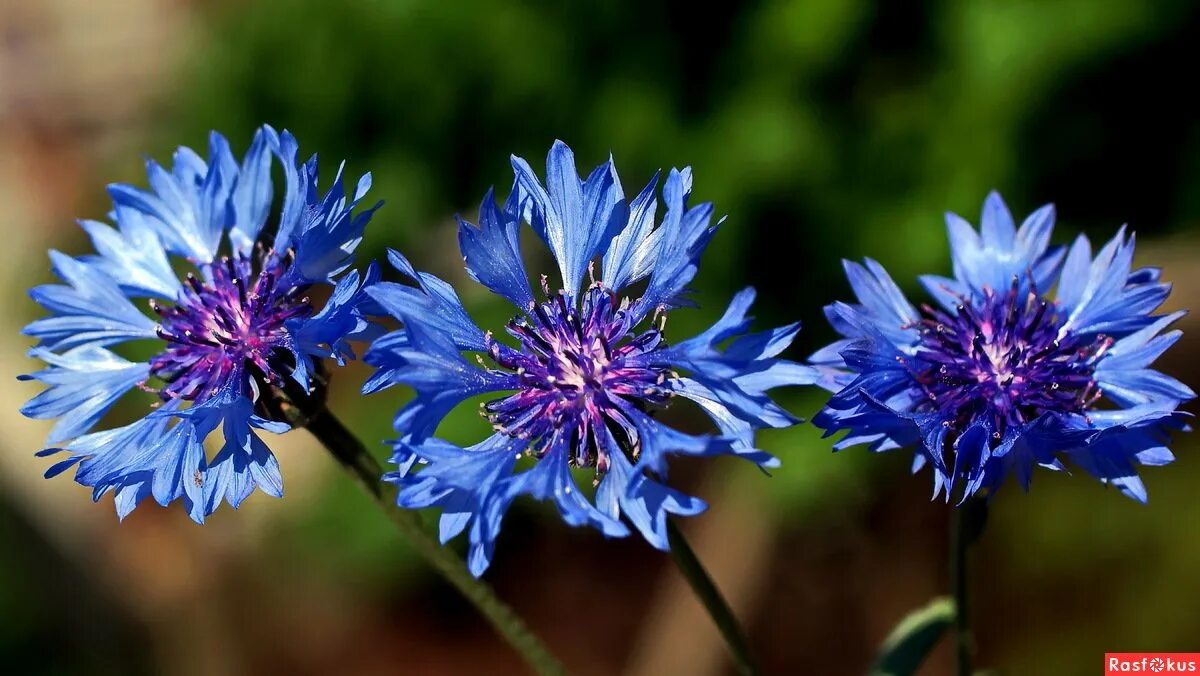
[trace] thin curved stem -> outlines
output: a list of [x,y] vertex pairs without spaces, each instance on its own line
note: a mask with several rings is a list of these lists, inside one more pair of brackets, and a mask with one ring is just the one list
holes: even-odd
[[438,573],[468,599],[496,630],[525,660],[536,673],[544,675],[566,674],[565,669],[509,606],[497,597],[488,585],[472,576],[461,559],[452,551],[442,546],[426,529],[417,512],[398,507],[396,503],[396,487],[381,480],[384,470],[358,439],[336,418],[326,410],[321,410],[309,420],[306,427],[372,497],[419,555]]
[[962,508],[953,510],[950,540],[950,573],[952,592],[955,602],[955,645],[957,676],[971,676],[973,670],[972,663],[972,643],[970,623],[970,600],[968,579],[967,554],[969,543],[965,529],[966,519]]
[[745,634],[732,610],[689,544],[673,521],[667,519],[667,532],[671,558],[705,608],[724,639],[733,658],[738,672],[744,676],[752,676],[758,674],[757,666],[753,660]]
[[988,514],[988,503],[985,498],[971,497],[952,511],[950,541],[950,574],[951,592],[955,601],[955,626],[956,630],[955,645],[957,672],[958,676],[972,676],[975,645],[971,627],[970,585],[968,561],[970,548],[981,538],[986,525]]

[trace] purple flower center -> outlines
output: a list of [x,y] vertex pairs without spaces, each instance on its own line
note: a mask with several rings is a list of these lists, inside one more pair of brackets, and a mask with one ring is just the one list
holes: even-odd
[[182,399],[203,401],[229,383],[232,378],[245,378],[245,387],[250,388],[260,383],[282,386],[284,376],[291,373],[295,365],[290,338],[284,324],[293,318],[309,316],[313,310],[307,297],[301,297],[306,287],[281,288],[279,282],[291,263],[291,256],[280,257],[267,250],[254,259],[240,255],[200,267],[206,282],[189,273],[176,305],[166,307],[152,300],[151,307],[161,318],[157,333],[167,344],[165,350],[150,361],[152,375],[167,383],[159,393],[163,400]]
[[499,365],[516,373],[519,388],[514,394],[485,404],[482,411],[498,432],[531,441],[532,452],[539,457],[554,444],[569,444],[571,463],[577,466],[595,466],[600,474],[608,470],[607,444],[601,440],[610,433],[628,448],[636,448],[632,422],[625,412],[632,408],[643,409],[648,404],[664,404],[672,394],[663,387],[669,369],[647,365],[639,357],[664,346],[660,326],[635,334],[624,304],[617,306],[617,295],[597,282],[583,294],[578,309],[563,291],[553,295],[540,305],[532,303],[528,313],[507,323],[507,332],[520,342],[516,350],[487,337],[489,355]]
[[986,289],[983,298],[974,302],[964,299],[954,316],[926,305],[922,308],[926,317],[919,322],[920,341],[915,362],[909,366],[929,401],[922,408],[941,412],[946,425],[959,434],[975,419],[990,424],[993,438],[999,441],[1010,426],[1021,426],[1046,413],[1082,413],[1101,397],[1094,378],[1094,365],[1114,341],[1103,335],[1076,336],[1061,330],[1062,323],[1055,305],[1030,291],[1022,295],[1015,285],[1004,295]]

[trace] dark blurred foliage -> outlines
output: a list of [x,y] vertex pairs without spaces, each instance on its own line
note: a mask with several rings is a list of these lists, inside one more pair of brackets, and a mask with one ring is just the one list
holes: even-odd
[[[584,172],[612,153],[630,195],[661,167],[693,165],[696,196],[730,216],[707,254],[697,284],[703,311],[676,313],[674,330],[689,331],[711,320],[736,288],[755,285],[763,327],[801,318],[806,326],[791,356],[801,358],[830,338],[820,307],[848,294],[840,259],[874,256],[917,298],[916,274],[949,271],[941,212],[952,210],[975,221],[987,190],[1000,189],[1019,219],[1047,200],[1058,204],[1061,242],[1080,229],[1105,240],[1124,221],[1153,238],[1195,230],[1200,214],[1200,118],[1191,102],[1200,26],[1200,7],[1191,2],[1063,0],[878,2],[847,0],[693,3],[276,0],[206,6],[193,54],[164,102],[153,155],[164,158],[174,144],[202,145],[208,129],[220,129],[241,148],[262,121],[296,132],[304,152],[319,151],[327,169],[344,156],[351,172],[373,171],[375,197],[386,199],[360,253],[378,259],[389,246],[458,285],[469,308],[497,328],[509,312],[462,275],[451,215],[472,216],[487,186],[508,190],[510,152],[525,156],[536,168],[555,137],[570,143]],[[1200,623],[1181,600],[1197,598],[1194,485],[1200,471],[1186,449],[1175,467],[1150,471],[1151,507],[1140,508],[1082,478],[1039,477],[1028,498],[1014,488],[998,499],[990,534],[977,559],[982,663],[1017,673],[1095,673],[1104,649],[1195,649]],[[944,504],[926,502],[929,476],[908,477],[905,454],[870,459],[862,449],[834,457],[810,427],[764,435],[763,444],[786,464],[774,478],[739,484],[768,495],[760,528],[778,529],[766,568],[752,572],[770,589],[749,625],[770,673],[855,673],[869,664],[872,647],[898,618],[944,584]],[[616,543],[562,526],[537,505],[521,505],[507,522],[490,578],[580,670],[607,674],[623,664],[662,558],[637,541]],[[331,479],[328,491],[303,520],[281,527],[256,564],[270,573],[299,564],[335,578],[390,632],[414,632],[434,646],[416,663],[433,671],[445,654],[481,644],[510,659],[454,594],[431,581],[351,485]],[[367,439],[387,439],[399,395],[383,395],[362,405],[354,399],[361,369],[339,376],[334,404]],[[786,404],[808,418],[820,404],[818,392],[792,394]],[[470,410],[450,423],[450,436],[468,441],[478,428]],[[734,467],[682,467],[683,480],[699,487],[704,474]],[[4,638],[33,655],[46,638]],[[265,651],[287,669],[285,644]],[[606,579],[613,566],[637,572]],[[264,596],[286,601],[287,589]]]
[[5,671],[9,673],[92,674],[99,676],[145,673],[149,671],[151,656],[147,651],[129,649],[139,644],[144,629],[118,612],[109,591],[96,586],[95,571],[80,570],[49,546],[28,524],[17,518],[6,505],[0,502],[0,542],[6,543],[8,551],[0,559],[0,576],[5,588],[0,597],[0,656],[4,657]]
[[[487,185],[507,189],[509,153],[540,160],[553,138],[564,138],[589,167],[612,152],[632,193],[658,168],[689,164],[697,171],[696,193],[731,218],[708,259],[702,286],[714,289],[753,282],[774,316],[802,315],[813,328],[806,345],[820,344],[819,307],[830,299],[840,257],[879,256],[903,280],[915,271],[946,268],[940,213],[949,209],[974,218],[988,188],[1000,189],[1018,213],[1055,200],[1067,225],[1107,233],[1124,220],[1151,234],[1200,217],[1200,201],[1188,187],[1200,184],[1200,133],[1187,84],[1198,20],[1191,3],[995,2],[876,3],[861,1],[730,3],[697,12],[690,3],[472,2],[304,1],[232,5],[215,12],[195,70],[180,80],[177,114],[191,141],[213,126],[235,134],[265,120],[294,129],[306,147],[374,171],[388,205],[369,244],[415,248],[454,211],[471,214]],[[792,291],[808,287],[828,290],[797,305]]]

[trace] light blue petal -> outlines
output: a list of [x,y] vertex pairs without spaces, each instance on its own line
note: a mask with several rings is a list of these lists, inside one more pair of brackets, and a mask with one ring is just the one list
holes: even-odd
[[115,281],[123,293],[133,296],[150,296],[172,300],[176,298],[181,287],[180,281],[174,272],[158,237],[153,230],[146,225],[144,217],[139,212],[126,212],[119,231],[97,221],[79,221],[81,225],[88,234],[98,254],[84,259],[85,263],[90,264]]
[[969,297],[970,291],[966,286],[957,280],[934,275],[922,275],[918,279],[925,289],[945,311],[953,315],[957,313],[957,307]]
[[417,287],[388,282],[382,282],[369,287],[365,290],[388,313],[407,324],[422,323],[429,332],[438,333],[449,337],[460,350],[483,351],[487,349],[483,332],[468,315],[454,289],[444,281],[430,274],[417,272],[404,256],[393,250],[389,250],[388,258],[392,265],[409,279],[416,283]]
[[663,230],[654,228],[654,221],[657,205],[656,193],[660,172],[656,172],[655,176],[630,204],[628,224],[614,237],[603,259],[603,280],[608,289],[619,290],[648,276],[653,270],[660,252]]
[[[1015,229],[1012,215],[997,192],[992,192],[986,198],[981,217],[981,231],[978,235],[969,223],[954,214],[945,214],[955,277],[973,295],[978,296],[987,290],[1000,291],[1009,288],[1015,281],[1020,292],[1024,293],[1034,288],[1044,292],[1057,275],[1062,258],[1061,250],[1047,250],[1055,216],[1053,207],[1049,204],[1037,210],[1025,220],[1019,231]],[[947,305],[947,299],[936,293],[940,303]]]
[[894,342],[899,344],[910,340],[911,327],[919,321],[919,316],[916,310],[907,300],[883,267],[871,259],[866,259],[867,267],[848,261],[842,261],[849,281],[863,308],[863,314],[871,318],[880,332]]
[[531,199],[531,226],[543,237],[558,263],[565,291],[573,297],[577,294],[590,262],[607,248],[609,242],[626,223],[628,214],[621,187],[611,160],[597,168],[585,182],[579,179],[572,150],[563,142],[555,141],[547,157],[546,188],[542,187],[536,175],[525,160],[513,155],[512,164],[519,189]]
[[94,346],[82,346],[59,355],[43,349],[34,349],[30,355],[48,363],[51,367],[20,378],[39,380],[50,387],[29,401],[20,411],[28,417],[40,419],[61,418],[50,433],[48,444],[55,445],[76,437],[90,430],[121,396],[140,383],[145,381],[149,374],[148,364],[130,362],[102,348]]
[[986,197],[981,216],[981,237],[983,246],[1000,251],[1007,251],[1013,248],[1016,233],[1013,218],[1010,212],[999,193],[992,191]]
[[463,219],[458,219],[460,248],[468,272],[473,279],[495,293],[504,297],[521,309],[527,309],[534,300],[524,263],[521,257],[519,237],[520,215],[518,206],[513,203],[518,191],[515,186],[508,204],[502,211],[496,204],[493,190],[489,189],[480,206],[478,228]]
[[30,297],[51,312],[54,316],[36,320],[23,329],[23,333],[39,339],[39,346],[58,351],[84,345],[106,345],[143,338],[156,338],[155,322],[137,310],[121,291],[116,282],[92,266],[56,251],[51,251],[50,256],[56,273],[68,285],[43,285],[30,290]]
[[268,217],[273,197],[273,187],[271,175],[272,151],[279,143],[278,135],[270,126],[264,125],[258,129],[237,173],[237,183],[232,195],[234,219],[228,235],[235,250],[245,255],[251,252]]

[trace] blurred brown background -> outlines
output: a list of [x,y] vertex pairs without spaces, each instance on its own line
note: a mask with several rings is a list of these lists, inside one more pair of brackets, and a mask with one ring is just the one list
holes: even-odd
[[[1200,14],[1193,2],[983,1],[762,0],[697,9],[690,4],[396,0],[217,2],[170,0],[0,0],[0,324],[0,623],[0,671],[18,674],[360,674],[521,673],[522,667],[465,603],[414,560],[386,523],[303,432],[273,440],[288,491],[283,501],[259,496],[197,528],[180,509],[144,505],[119,526],[108,498],[97,505],[70,479],[42,480],[47,463],[33,457],[49,427],[16,413],[37,388],[14,380],[34,367],[18,329],[39,314],[23,291],[50,278],[45,249],[88,250],[74,217],[102,218],[108,181],[140,181],[143,155],[166,159],[176,144],[204,147],[207,129],[222,130],[240,151],[262,121],[296,131],[304,150],[375,174],[374,196],[387,200],[360,250],[362,262],[392,245],[459,287],[470,309],[498,328],[508,312],[459,270],[451,214],[472,212],[488,184],[507,185],[509,152],[538,160],[556,136],[569,142],[584,165],[614,154],[628,188],[659,167],[692,164],[697,194],[730,215],[699,276],[703,308],[672,317],[680,334],[710,321],[735,289],[754,283],[763,327],[802,317],[806,327],[791,355],[799,359],[828,341],[819,307],[849,294],[838,259],[873,255],[915,294],[916,273],[949,271],[941,214],[951,209],[974,221],[987,189],[1000,188],[1019,218],[1047,200],[1058,203],[1060,242],[1082,229],[1105,240],[1125,221],[1139,232],[1139,262],[1162,265],[1177,288],[1169,305],[1186,308],[1200,298],[1200,118],[1191,102]],[[946,505],[928,500],[930,477],[907,475],[908,454],[831,453],[810,427],[764,434],[760,443],[785,461],[771,479],[733,461],[678,466],[676,479],[714,505],[685,528],[746,623],[767,673],[862,674],[892,624],[946,586]],[[1098,674],[1105,650],[1200,650],[1200,509],[1195,438],[1184,437],[1174,465],[1145,472],[1151,503],[1144,508],[1082,476],[1038,475],[1028,496],[1011,486],[995,500],[988,535],[973,559],[980,664],[1008,674]],[[488,578],[578,674],[723,674],[724,647],[664,556],[637,540],[613,541],[565,526],[544,506],[522,503],[510,514]],[[337,372],[333,405],[366,440],[385,440],[403,392],[358,400],[362,368]],[[1196,386],[1200,328],[1192,318],[1163,368]],[[821,404],[819,392],[789,392],[787,406],[808,418]],[[923,673],[950,674],[944,645]],[[451,423],[469,439],[471,411]]]

